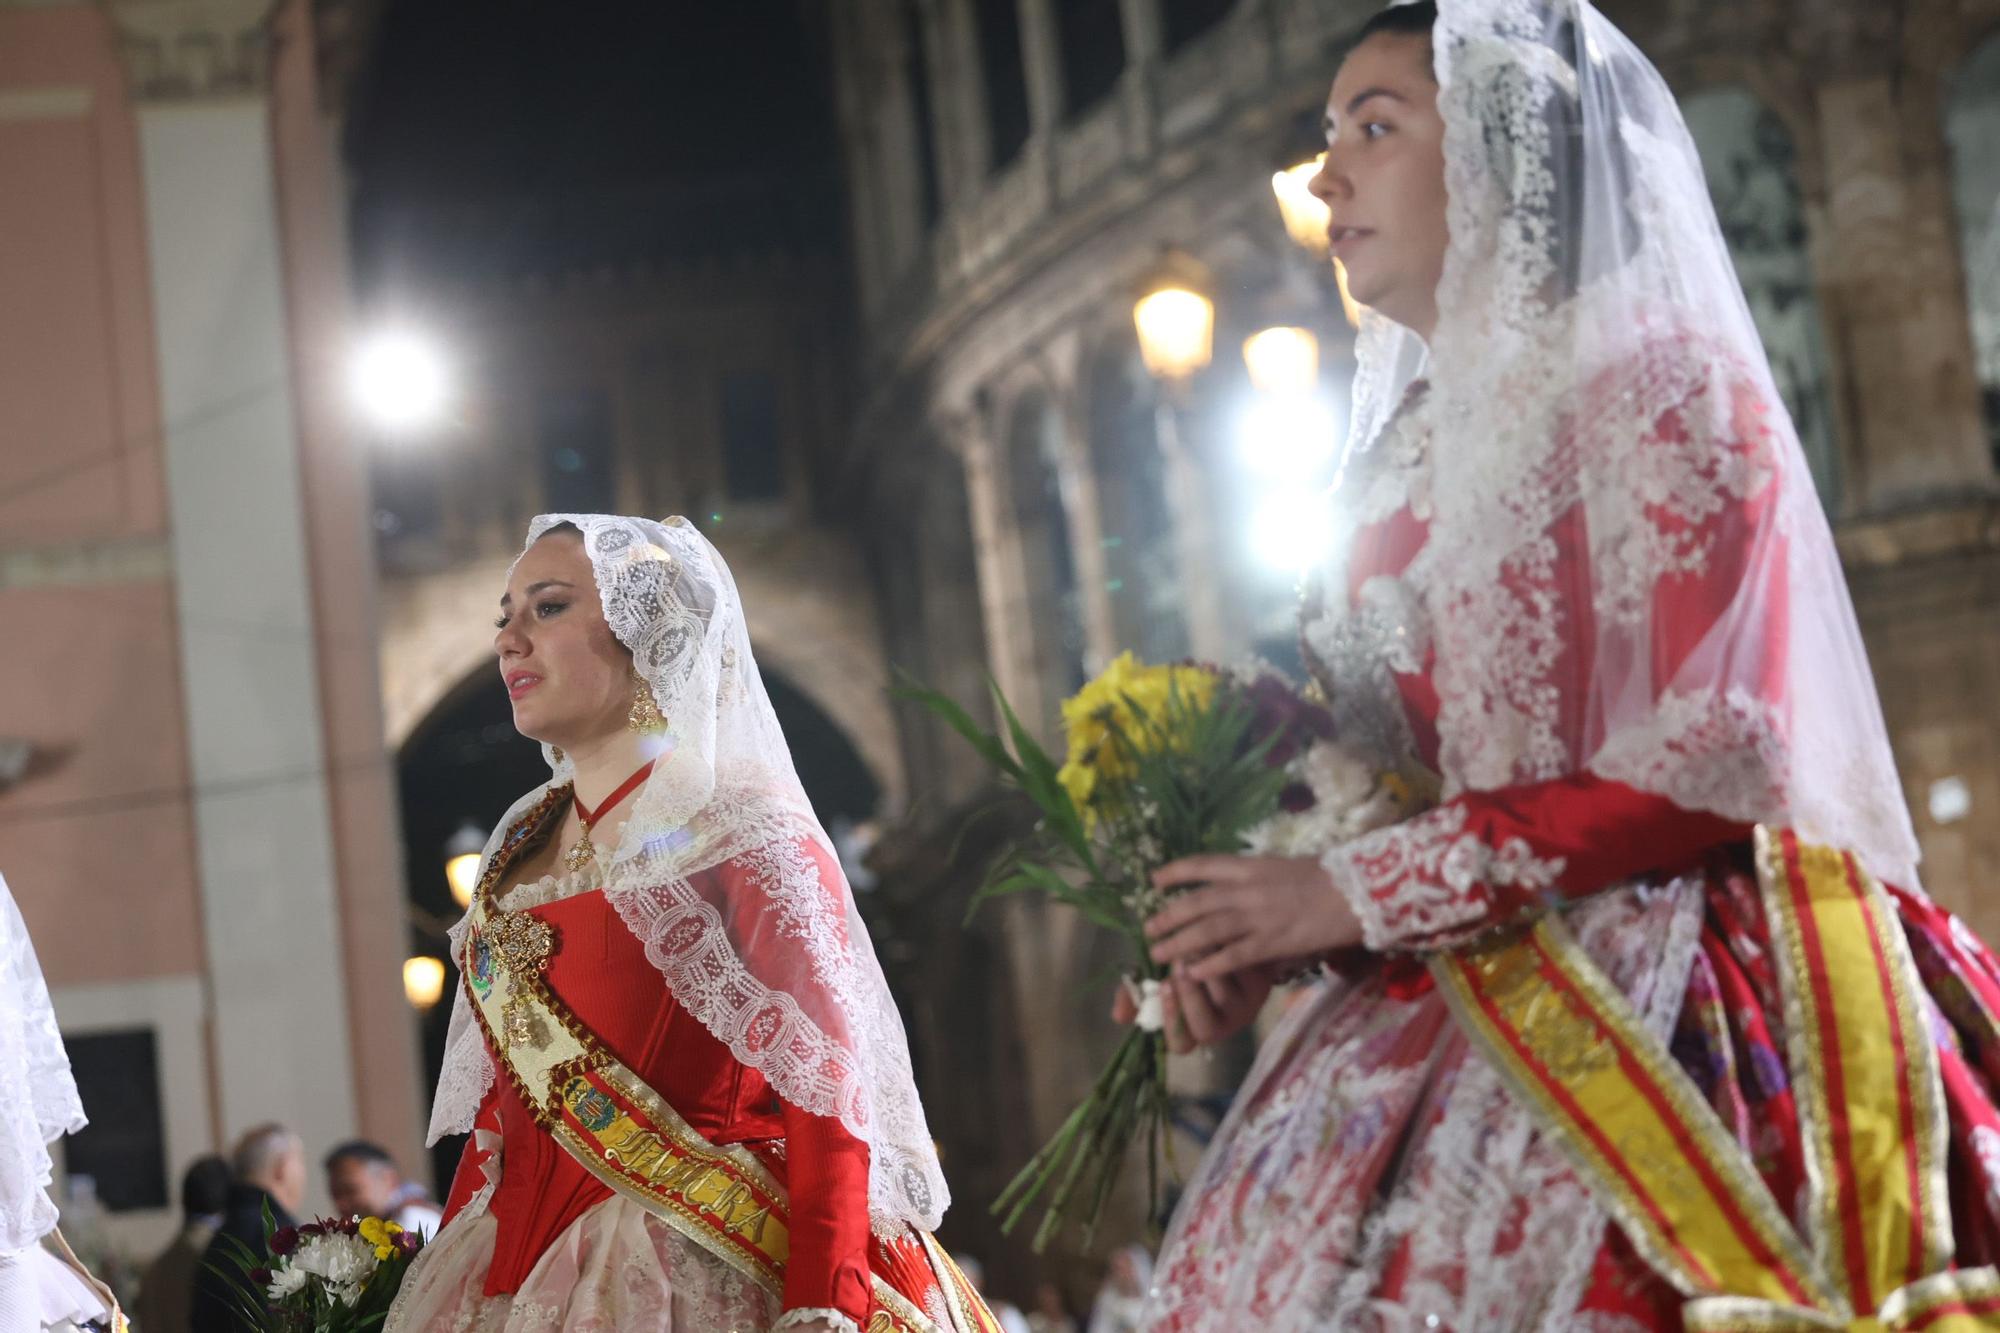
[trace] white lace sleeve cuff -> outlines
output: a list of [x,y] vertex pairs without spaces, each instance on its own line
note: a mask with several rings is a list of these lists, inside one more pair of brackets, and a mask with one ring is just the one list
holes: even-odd
[[862,1333],[860,1326],[853,1320],[838,1310],[829,1308],[800,1308],[784,1312],[772,1327],[773,1333],[780,1333],[784,1329],[801,1327],[815,1321],[823,1320],[837,1333]]
[[1377,952],[1437,945],[1445,937],[1468,934],[1485,925],[1493,910],[1493,887],[1516,887],[1545,892],[1553,888],[1565,865],[1562,857],[1536,858],[1527,840],[1513,836],[1495,847],[1467,828],[1467,807],[1456,802],[1332,848],[1321,861],[1362,927],[1364,945]]

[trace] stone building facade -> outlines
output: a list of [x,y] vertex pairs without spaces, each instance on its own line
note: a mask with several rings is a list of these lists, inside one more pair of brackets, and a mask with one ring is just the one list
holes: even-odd
[[[1325,390],[1338,402],[1351,349],[1330,283],[1284,236],[1269,177],[1317,151],[1317,120],[1342,44],[1375,6],[1368,0],[868,0],[837,8],[835,54],[863,332],[848,495],[874,557],[891,659],[972,701],[988,673],[1028,715],[1052,724],[1056,700],[1116,651],[1283,654],[1293,590],[1237,549],[1257,534],[1231,414],[1246,392],[1234,347],[1263,324],[1305,325],[1320,334]],[[1606,0],[1605,10],[1650,53],[1685,100],[1734,255],[1833,516],[1926,855],[1927,888],[1994,939],[2000,931],[2000,524],[1994,441],[2000,437],[2000,167],[2000,2],[1928,0],[1896,9],[1847,0],[1771,0],[1725,7],[1688,0]],[[977,945],[994,956],[954,1003],[978,1007],[1024,1061],[1006,1145],[980,1156],[1018,1162],[1089,1078],[1101,997],[1073,998],[1102,944],[1024,906]],[[913,905],[950,899],[978,874],[977,853],[943,839],[980,783],[974,758],[933,724],[906,710],[901,735],[913,804],[880,853],[885,893]],[[1151,425],[1154,393],[1133,352],[1132,301],[1169,249],[1195,257],[1211,272],[1218,327],[1214,365],[1192,384],[1184,448],[1162,454]],[[1176,533],[1190,492],[1207,499],[1208,550]],[[955,1185],[977,1194],[1000,1182],[955,1171]]]
[[[0,667],[0,736],[28,745],[26,770],[0,785],[0,865],[29,923],[94,1124],[57,1155],[75,1174],[94,1174],[116,1244],[147,1253],[180,1225],[173,1187],[187,1161],[272,1118],[290,1123],[315,1151],[362,1133],[409,1160],[420,1148],[417,1047],[399,979],[405,951],[390,758],[382,747],[366,471],[343,429],[339,374],[347,291],[341,184],[332,141],[348,47],[335,32],[367,7],[288,0],[6,0],[0,13],[0,375],[0,617],[10,626]],[[308,1204],[324,1207],[317,1171]]]

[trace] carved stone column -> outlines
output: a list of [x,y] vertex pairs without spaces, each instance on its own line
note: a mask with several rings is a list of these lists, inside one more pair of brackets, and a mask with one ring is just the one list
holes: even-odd
[[1005,454],[990,417],[983,407],[975,407],[950,421],[943,432],[963,460],[987,650],[993,679],[1030,727],[1053,715],[1058,701],[1045,697],[1044,683],[1037,667],[1036,640],[1039,625],[1052,615],[1054,608],[1033,606],[1028,583],[1027,567]]
[[277,0],[107,0],[106,7],[117,29],[121,51],[134,98],[149,103],[263,96],[268,90],[271,26]]
[[[359,1121],[352,1010],[356,939],[339,881],[340,828],[363,826],[363,816],[338,817],[339,774],[371,755],[376,778],[387,787],[379,735],[328,733],[345,682],[327,677],[327,624],[366,626],[370,589],[355,589],[331,607],[316,576],[313,531],[333,506],[305,444],[317,386],[300,378],[319,360],[303,353],[324,313],[293,307],[293,294],[322,271],[295,262],[283,196],[287,183],[307,198],[315,187],[305,163],[294,178],[279,178],[279,120],[273,101],[273,0],[116,0],[107,6],[127,69],[138,121],[173,567],[217,1086],[225,1135],[280,1115],[311,1144],[352,1135]],[[387,993],[395,1023],[377,1045],[401,1058],[382,1090],[397,1100],[402,1130],[379,1120],[369,1126],[400,1148],[414,1138],[414,1059],[408,1014],[392,991],[397,955],[368,989]],[[379,727],[379,695],[364,716]],[[400,908],[400,883],[383,894]],[[377,843],[394,832],[371,824]]]
[[1050,349],[1067,365],[1056,381],[1055,399],[1060,429],[1058,471],[1081,607],[1085,644],[1085,672],[1094,677],[1120,651],[1109,589],[1110,573],[1106,556],[1098,482],[1092,462],[1087,394],[1077,366],[1077,336],[1071,332]]
[[1816,259],[1835,354],[1846,363],[1853,404],[1855,481],[1853,511],[1865,516],[1994,493],[1997,484],[1985,439],[1949,190],[1947,146],[1944,142],[1935,54],[1917,61],[1924,33],[1952,25],[1939,13],[1906,14],[1894,6],[1842,6],[1802,9],[1796,39],[1814,76],[1811,93],[1824,194]]
[[1130,160],[1146,160],[1155,152],[1158,129],[1158,92],[1159,68],[1163,62],[1165,37],[1161,11],[1161,0],[1119,0],[1127,61],[1120,89],[1125,124],[1126,154]]

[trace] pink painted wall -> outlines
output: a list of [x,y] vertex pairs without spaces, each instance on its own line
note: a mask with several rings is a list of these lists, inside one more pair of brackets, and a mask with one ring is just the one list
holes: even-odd
[[48,770],[0,795],[0,864],[21,904],[51,983],[62,985],[197,971],[202,967],[197,888],[171,584],[159,575],[73,581],[94,547],[158,541],[164,533],[164,494],[136,126],[107,22],[94,6],[0,10],[0,250],[10,258],[0,266],[0,556],[34,549],[68,581],[26,581],[0,591],[0,735],[26,737],[54,759]]
[[47,976],[54,986],[201,971],[200,913],[190,819],[183,792],[187,783],[171,590],[163,583],[112,585],[0,589],[0,619],[7,648],[0,655],[0,701],[0,732],[29,738],[62,758],[52,772],[0,795],[0,867],[20,902]]
[[161,533],[164,499],[137,134],[107,20],[93,7],[0,10],[0,96],[87,89],[92,103],[84,115],[0,116],[0,243],[10,260],[0,267],[0,547]]

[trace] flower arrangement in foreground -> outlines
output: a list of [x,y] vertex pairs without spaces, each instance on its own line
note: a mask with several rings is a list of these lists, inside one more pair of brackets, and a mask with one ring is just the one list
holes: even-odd
[[1070,1224],[1081,1222],[1087,1246],[1135,1143],[1146,1161],[1148,1217],[1159,1223],[1166,1171],[1171,1172],[1166,1039],[1159,1000],[1163,969],[1150,957],[1143,926],[1165,901],[1151,883],[1151,872],[1179,858],[1206,853],[1253,851],[1283,854],[1293,845],[1349,837],[1402,816],[1406,793],[1338,746],[1330,713],[1267,666],[1232,672],[1197,663],[1148,666],[1126,652],[1062,706],[1067,756],[1058,766],[996,688],[992,695],[1007,738],[984,730],[950,697],[913,685],[902,692],[929,708],[974,746],[1004,782],[1023,792],[1040,814],[1034,835],[1003,855],[974,899],[973,911],[992,896],[1039,891],[1130,942],[1128,977],[1139,1015],[1087,1096],[992,1205],[1009,1233],[1038,1202],[1044,1211],[1033,1241],[1038,1252]]
[[423,1238],[381,1218],[322,1219],[295,1227],[278,1228],[266,1207],[264,1252],[260,1254],[237,1241],[228,1261],[263,1297],[261,1303],[240,1292],[242,1316],[250,1327],[272,1333],[342,1333],[377,1328],[384,1322],[410,1263],[423,1247]]

